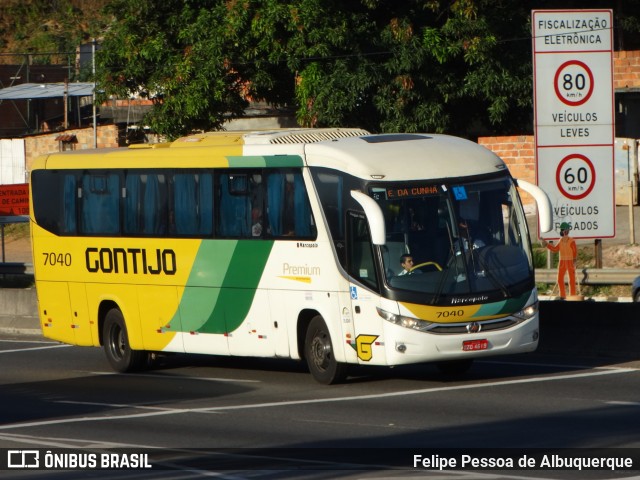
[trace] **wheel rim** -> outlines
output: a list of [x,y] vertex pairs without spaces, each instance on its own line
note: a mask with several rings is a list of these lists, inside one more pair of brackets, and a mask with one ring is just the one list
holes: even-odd
[[114,358],[120,360],[123,358],[126,347],[125,338],[123,330],[116,325],[114,325],[111,330],[110,335],[110,350]]
[[332,353],[330,340],[328,335],[323,332],[317,332],[312,341],[310,350],[311,352],[311,359],[313,363],[318,369],[323,371],[327,369],[331,362],[331,357]]

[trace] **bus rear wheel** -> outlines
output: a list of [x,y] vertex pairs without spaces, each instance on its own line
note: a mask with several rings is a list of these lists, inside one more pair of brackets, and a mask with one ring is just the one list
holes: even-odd
[[304,349],[306,361],[310,372],[317,382],[328,385],[341,382],[346,378],[347,372],[347,366],[336,361],[330,335],[327,327],[321,316],[316,316],[311,321],[306,332]]
[[107,312],[103,327],[103,341],[104,349],[108,362],[115,371],[122,373],[134,371],[141,369],[146,363],[148,357],[147,352],[143,351],[131,350],[126,327],[122,313],[119,309],[113,308]]

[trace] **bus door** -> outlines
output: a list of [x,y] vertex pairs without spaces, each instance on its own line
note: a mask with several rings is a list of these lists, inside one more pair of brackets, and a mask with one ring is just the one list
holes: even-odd
[[349,211],[347,215],[347,268],[350,275],[356,280],[350,282],[350,291],[351,307],[354,329],[354,337],[351,345],[355,350],[359,363],[368,364],[384,364],[385,360],[382,335],[382,320],[377,311],[380,302],[379,289],[379,276],[377,272],[373,246],[367,218],[364,213]]

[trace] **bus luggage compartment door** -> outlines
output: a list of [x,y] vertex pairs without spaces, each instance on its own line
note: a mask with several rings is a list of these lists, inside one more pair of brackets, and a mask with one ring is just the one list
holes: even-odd
[[87,309],[86,296],[83,286],[78,284],[70,284],[64,282],[40,281],[38,292],[38,301],[41,327],[44,337],[70,344],[88,346],[93,345]]

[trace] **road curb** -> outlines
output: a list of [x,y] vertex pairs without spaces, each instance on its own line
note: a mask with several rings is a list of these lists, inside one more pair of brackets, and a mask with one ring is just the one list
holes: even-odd
[[0,333],[4,334],[13,335],[36,336],[41,335],[41,331],[38,318],[34,317],[9,317],[4,315],[0,315]]

